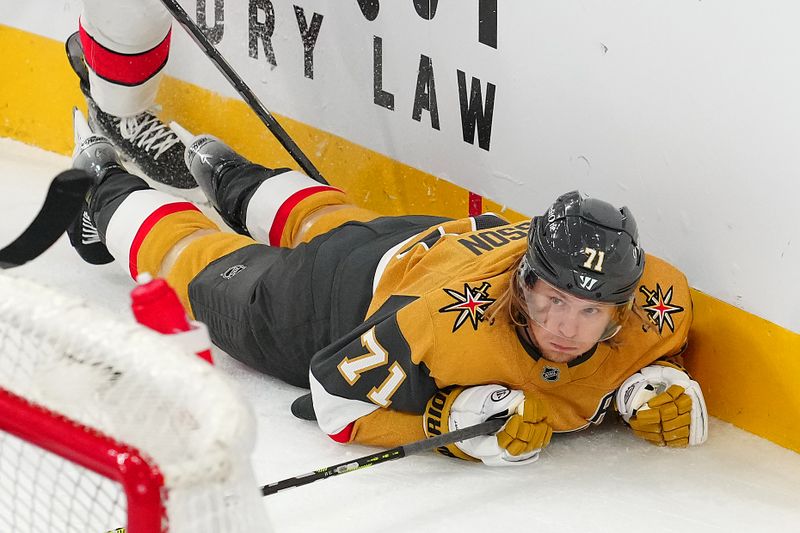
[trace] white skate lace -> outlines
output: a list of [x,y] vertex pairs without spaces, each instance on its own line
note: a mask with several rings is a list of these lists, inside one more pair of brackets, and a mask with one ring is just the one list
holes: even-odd
[[132,117],[124,117],[120,119],[120,132],[123,138],[137,146],[143,148],[147,151],[156,151],[152,159],[156,160],[171,147],[179,142],[177,136],[163,123],[155,116],[149,112],[145,112]]

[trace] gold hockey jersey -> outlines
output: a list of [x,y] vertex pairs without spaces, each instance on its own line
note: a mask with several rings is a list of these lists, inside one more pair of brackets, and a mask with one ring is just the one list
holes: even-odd
[[600,422],[613,405],[613,393],[628,376],[659,359],[680,354],[685,347],[693,313],[688,284],[683,274],[665,261],[647,254],[645,270],[636,292],[636,312],[630,314],[620,333],[567,364],[547,361],[517,328],[506,311],[501,309],[490,322],[486,310],[508,287],[516,262],[525,251],[529,221],[510,224],[492,215],[450,221],[432,228],[387,252],[375,275],[374,294],[365,323],[346,338],[315,355],[311,363],[311,390],[319,426],[335,440],[383,446],[394,446],[424,438],[422,416],[427,402],[436,390],[452,385],[469,386],[494,383],[541,397],[549,407],[551,425],[556,432],[575,431]]

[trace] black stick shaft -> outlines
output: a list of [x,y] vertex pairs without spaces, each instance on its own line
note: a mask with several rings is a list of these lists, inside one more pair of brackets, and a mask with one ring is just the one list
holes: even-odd
[[350,461],[323,468],[298,476],[265,485],[261,489],[263,496],[274,494],[282,490],[302,486],[318,480],[350,472],[371,466],[398,459],[414,454],[472,438],[477,436],[491,434],[499,430],[505,423],[506,419],[491,419],[479,424],[412,443],[358,458]]
[[313,164],[252,91],[201,31],[176,0],[161,0],[164,5],[174,18],[185,29],[196,44],[202,48],[205,53],[218,69],[267,127],[270,131],[300,166],[307,175],[319,183],[328,184]]

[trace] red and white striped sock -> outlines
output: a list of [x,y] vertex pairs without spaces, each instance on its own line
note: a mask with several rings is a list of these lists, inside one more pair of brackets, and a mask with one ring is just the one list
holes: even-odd
[[160,2],[150,0],[138,2],[107,0],[84,0],[84,9],[79,22],[79,31],[85,59],[89,69],[89,81],[92,98],[104,112],[121,117],[137,115],[154,105],[161,72],[168,59],[171,36],[171,18]]

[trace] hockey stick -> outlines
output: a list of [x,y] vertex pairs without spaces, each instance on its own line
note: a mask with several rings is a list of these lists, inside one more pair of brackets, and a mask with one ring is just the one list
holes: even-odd
[[60,173],[52,180],[44,202],[39,212],[33,221],[16,240],[0,250],[0,268],[5,269],[19,266],[39,256],[56,242],[78,215],[86,194],[94,181],[85,171],[72,169]]
[[477,436],[490,434],[496,432],[506,423],[507,419],[491,419],[484,422],[434,437],[417,441],[412,443],[358,458],[353,460],[320,469],[301,475],[265,485],[261,489],[263,496],[272,495],[282,490],[302,486],[323,479],[398,459],[414,454],[472,438]]
[[228,81],[300,166],[307,175],[318,182],[327,185],[328,183],[302,151],[241,78],[186,13],[176,0],[160,0],[179,24],[187,31],[194,42],[202,48],[204,52]]

